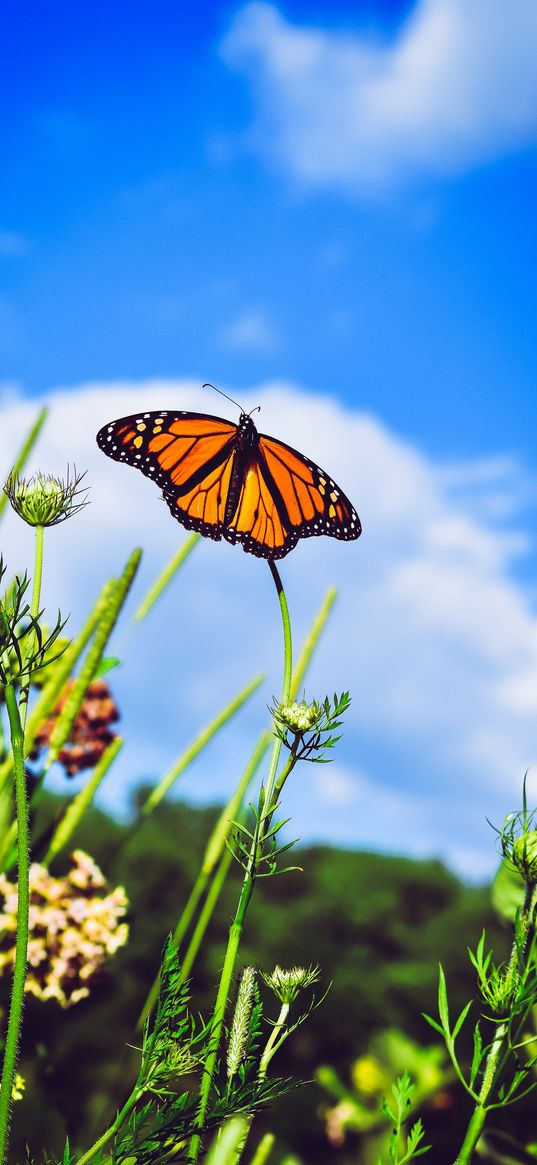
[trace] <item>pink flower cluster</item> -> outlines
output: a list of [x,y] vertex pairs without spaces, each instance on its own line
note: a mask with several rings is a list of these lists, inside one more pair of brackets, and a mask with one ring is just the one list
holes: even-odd
[[[92,982],[100,972],[106,959],[127,942],[129,926],[124,920],[129,901],[122,886],[108,892],[104,876],[92,858],[80,849],[71,854],[72,868],[65,878],[54,878],[44,866],[34,863],[30,870],[30,931],[26,991],[43,1000],[54,999],[65,1009],[88,996]],[[0,874],[0,975],[10,974],[14,964],[17,921],[17,886]]]

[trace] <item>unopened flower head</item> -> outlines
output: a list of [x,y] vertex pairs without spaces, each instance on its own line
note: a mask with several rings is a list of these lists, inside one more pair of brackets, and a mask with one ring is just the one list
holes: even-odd
[[276,704],[274,711],[275,718],[282,727],[294,733],[304,733],[314,728],[320,717],[322,709],[316,701],[309,704],[305,700]]
[[267,985],[283,1004],[290,1004],[302,990],[316,983],[320,976],[320,967],[311,965],[307,968],[295,966],[289,969],[284,969],[277,965],[272,973],[261,972],[262,977]]
[[22,478],[15,474],[11,474],[4,488],[13,509],[30,526],[53,526],[72,516],[88,504],[85,495],[87,491],[79,486],[85,474],[77,474],[75,468],[71,473],[68,467],[65,479],[39,472],[29,478]]
[[510,859],[528,883],[537,883],[537,830],[532,830],[525,833],[515,841],[512,847],[510,855]]

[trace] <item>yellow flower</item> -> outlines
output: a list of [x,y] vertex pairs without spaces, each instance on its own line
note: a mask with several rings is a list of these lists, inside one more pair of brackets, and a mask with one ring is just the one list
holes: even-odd
[[352,1077],[354,1086],[358,1092],[365,1096],[373,1096],[383,1091],[385,1083],[384,1076],[381,1066],[376,1058],[370,1055],[366,1055],[357,1059],[352,1066]]
[[24,1078],[20,1073],[16,1073],[12,1086],[11,1095],[11,1099],[14,1101],[20,1101],[23,1097],[26,1086],[26,1082]]

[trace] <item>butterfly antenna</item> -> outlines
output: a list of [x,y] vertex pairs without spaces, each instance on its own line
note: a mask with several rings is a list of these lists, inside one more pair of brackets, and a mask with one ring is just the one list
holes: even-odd
[[250,418],[252,414],[253,413],[257,411],[261,411],[261,406],[255,406],[248,415]]
[[207,382],[202,385],[203,388],[207,387],[211,388],[226,399],[232,403],[242,412],[243,414],[244,410],[241,405],[232,398],[227,394],[209,382]]

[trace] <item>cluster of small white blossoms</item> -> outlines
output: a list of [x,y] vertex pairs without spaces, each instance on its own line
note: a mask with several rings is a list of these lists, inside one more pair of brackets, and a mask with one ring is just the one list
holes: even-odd
[[276,718],[286,727],[295,732],[305,732],[312,728],[316,724],[319,719],[322,709],[315,701],[309,704],[305,701],[292,701],[286,704],[279,704],[276,709]]
[[[105,878],[93,859],[80,849],[71,854],[72,869],[65,878],[54,878],[45,867],[35,863],[30,867],[30,898],[28,968],[25,990],[43,1000],[55,999],[62,1008],[70,1007],[89,995],[91,983],[101,971],[106,959],[127,942],[129,925],[124,921],[128,903],[124,889],[120,886],[108,892]],[[15,955],[15,938],[17,926],[17,887],[2,874],[0,878],[0,975],[12,973]]]

